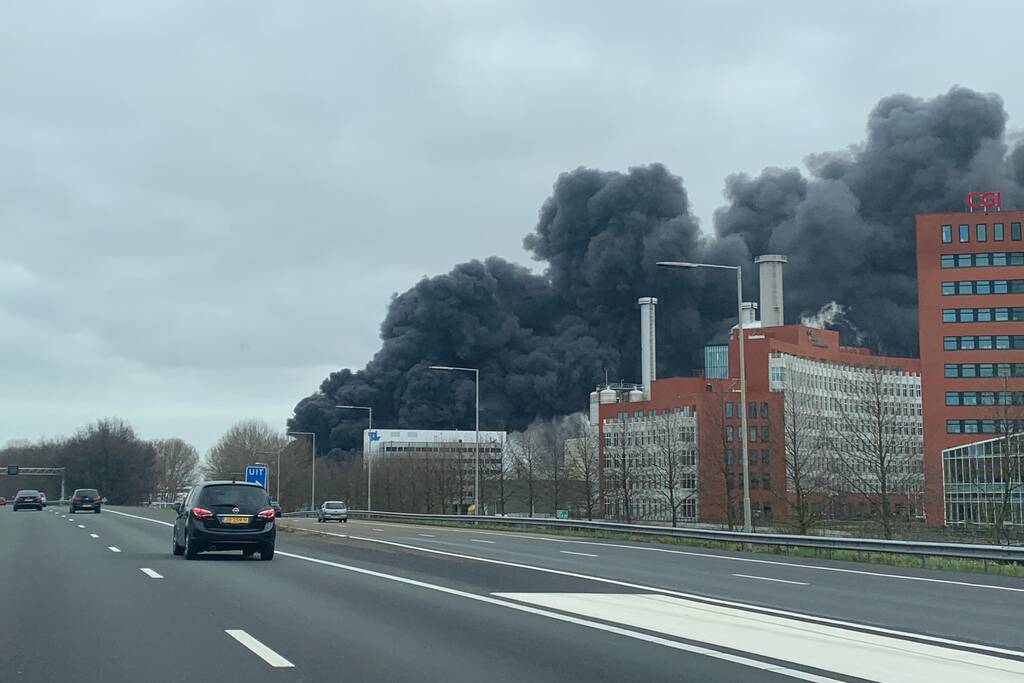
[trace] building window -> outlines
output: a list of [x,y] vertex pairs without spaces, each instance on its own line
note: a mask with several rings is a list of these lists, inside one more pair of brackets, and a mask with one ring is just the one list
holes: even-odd
[[956,322],[957,318],[956,309],[943,309],[942,314],[942,322]]
[[975,233],[976,241],[981,242],[987,241],[987,224],[976,224],[976,229]]
[[958,350],[957,342],[958,338],[956,337],[947,336],[943,338],[943,350]]
[[964,243],[969,242],[969,224],[960,224],[958,229],[959,235],[959,242]]
[[768,411],[769,407],[767,402],[762,402],[760,407],[761,413],[761,419],[768,419]]
[[946,420],[946,433],[961,433],[961,429],[960,420]]
[[764,448],[761,453],[761,461],[763,465],[770,465],[770,450]]
[[943,281],[941,285],[941,293],[943,296],[956,295],[956,283],[952,281]]
[[757,415],[757,403],[752,401],[748,403],[748,418],[752,419],[756,419]]
[[726,418],[733,418],[733,402],[726,402],[724,405],[725,411],[724,409],[724,414]]
[[732,464],[732,448],[728,448],[724,450],[724,462],[727,466]]
[[945,405],[950,406],[956,406],[960,405],[960,392],[945,392]]
[[643,416],[643,410],[636,410],[634,414],[635,418],[642,418]]
[[1021,241],[1021,222],[1015,222],[1011,224],[1011,239],[1014,241]]
[[769,426],[762,426],[761,429],[761,438],[760,436],[762,442],[769,442]]
[[656,417],[657,415],[657,410],[655,409],[650,409],[648,412],[648,417]]
[[728,442],[733,442],[734,438],[733,426],[726,426],[724,431],[725,435],[725,440]]
[[952,225],[941,225],[941,239],[942,243],[952,243]]
[[944,377],[949,378],[954,378],[959,376],[958,371],[960,367],[956,364],[944,364]]
[[942,268],[952,268],[956,267],[956,260],[955,255],[949,254],[943,254],[940,258],[940,264]]
[[757,427],[749,427],[749,442],[754,443],[752,442],[757,442],[758,431]]
[[1004,223],[993,223],[993,241],[1004,241]]

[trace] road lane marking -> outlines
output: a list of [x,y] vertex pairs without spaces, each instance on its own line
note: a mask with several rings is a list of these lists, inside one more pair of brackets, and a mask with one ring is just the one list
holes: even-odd
[[594,554],[578,552],[568,551],[559,551],[560,553],[565,554],[580,556],[593,557],[599,557],[598,555]]
[[425,534],[421,533],[417,535],[419,536],[429,538],[435,538],[435,535],[429,534]]
[[373,531],[381,532],[385,530],[378,528],[372,528]]
[[99,537],[98,535],[94,533],[90,533],[89,536],[95,539],[98,539]]
[[108,549],[113,552],[116,553],[120,553],[121,551],[120,549],[114,546],[109,546]]
[[77,524],[78,528],[84,529],[85,527],[85,525],[79,524],[78,526]]
[[833,678],[789,668],[776,663],[760,661],[746,657],[661,637],[599,622],[559,613],[491,596],[477,594],[408,578],[330,561],[286,552],[278,550],[276,554],[281,556],[339,569],[450,595],[589,628],[712,658],[775,673],[813,683],[840,683],[840,679]]
[[907,683],[929,683],[933,681],[983,681],[987,683],[1019,681],[1024,677],[1024,661],[956,650],[884,636],[819,625],[660,595],[591,593],[494,593],[495,597],[637,629],[642,629],[670,637],[699,642],[715,648],[729,648],[757,657],[772,658],[801,666],[871,681],[896,680]]
[[164,577],[158,573],[150,568],[140,568],[140,571],[147,575],[149,577],[155,579],[161,579]]
[[480,539],[469,539],[473,542],[488,544],[494,544],[497,542],[493,541]]
[[[815,624],[825,624],[879,634],[895,636],[982,652],[987,652],[1019,658],[1024,657],[1024,652],[1010,649],[877,626],[768,607],[757,606],[735,601],[709,597],[680,591],[546,567],[475,556],[380,539],[349,535],[352,539],[399,547],[417,551],[490,564],[585,580],[658,594],[691,599],[708,604],[749,610],[754,609],[763,614],[782,616]],[[371,575],[380,573],[315,558],[298,555],[278,550],[276,554]],[[110,510],[117,514],[170,527],[174,524],[154,519]],[[385,578],[416,583],[414,580],[380,574]],[[438,590],[455,591],[438,586]],[[474,598],[482,597],[474,594],[466,594]]]
[[733,573],[732,576],[736,577],[759,580],[790,584],[805,586],[810,585],[809,583],[805,582],[793,581],[773,578]]
[[273,650],[262,643],[243,630],[235,629],[225,629],[226,633],[273,667],[278,668],[286,668],[295,667],[292,663]]

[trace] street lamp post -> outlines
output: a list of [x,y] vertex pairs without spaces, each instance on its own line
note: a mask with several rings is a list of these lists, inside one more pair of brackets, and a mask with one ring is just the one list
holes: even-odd
[[[475,457],[475,469],[474,502],[476,516],[482,514],[482,508],[480,498],[480,424],[480,400],[479,369],[475,368],[470,368],[446,366],[430,366],[431,370],[473,372],[475,377],[476,418]],[[460,491],[460,500],[462,494]]]
[[315,432],[292,431],[288,435],[306,435],[311,436],[312,446],[312,463],[311,467],[312,471],[311,484],[311,511],[316,509],[315,502],[315,470],[316,472],[315,464],[316,450],[315,446],[316,436]]
[[[277,463],[274,477],[275,477],[277,493],[276,492],[275,500],[280,504],[280,457],[281,451],[280,449],[276,451]],[[253,450],[253,457],[260,455],[275,455],[275,452]]]
[[736,274],[737,292],[739,367],[741,433],[740,437],[742,457],[744,532],[752,532],[749,476],[748,439],[746,389],[744,347],[744,340],[742,296],[742,270],[740,266],[683,262],[667,262],[657,262],[658,267],[687,269],[712,268],[731,270],[735,270]]
[[[367,512],[372,511],[372,461],[369,454],[364,452],[364,459],[366,460],[367,470]],[[368,431],[371,432],[370,438],[372,438],[372,407],[368,406],[344,405],[336,405],[335,409],[355,409],[368,411]]]

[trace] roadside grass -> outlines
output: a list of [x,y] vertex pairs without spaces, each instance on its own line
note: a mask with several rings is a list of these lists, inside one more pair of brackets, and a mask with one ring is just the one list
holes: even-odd
[[[517,528],[499,524],[417,520],[411,519],[390,520],[381,518],[372,518],[373,522],[382,524],[393,523],[439,527],[492,530],[515,533],[576,538],[587,538],[645,543],[655,543],[734,552],[750,552],[769,555],[831,560],[912,568],[985,574],[1024,578],[1024,563],[1005,562],[939,557],[922,557],[904,554],[794,547],[765,544],[752,544],[712,541],[697,539],[585,529],[573,530],[565,529]],[[320,530],[281,524],[280,528],[285,531],[315,533]]]

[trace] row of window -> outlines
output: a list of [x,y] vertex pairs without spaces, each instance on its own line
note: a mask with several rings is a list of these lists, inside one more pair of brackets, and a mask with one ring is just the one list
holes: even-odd
[[[756,465],[759,459],[762,465],[770,465],[770,449],[764,449],[760,450],[760,455],[758,449],[748,449],[748,457],[750,465]],[[731,465],[734,461],[734,452],[732,448],[726,448],[724,451],[724,461],[725,465]],[[742,464],[742,449],[737,449],[735,453],[735,462]]]
[[[984,223],[979,223],[974,226],[973,236],[975,242],[987,242],[989,237],[988,225]],[[956,232],[959,243],[967,243],[971,241],[971,226],[967,224],[958,224]],[[991,234],[993,241],[1005,241],[1005,228],[1004,223],[993,223]],[[953,225],[941,225],[941,239],[943,243],[952,243],[954,235]],[[1022,238],[1021,222],[1013,222],[1010,231],[1011,240],[1019,242]]]
[[943,341],[943,350],[980,350],[1003,349],[1024,349],[1024,335],[968,335],[966,336],[944,336]]
[[1024,307],[994,307],[990,308],[951,308],[942,310],[942,322],[959,322],[963,323],[970,322],[1015,321],[1024,321]]
[[944,376],[948,378],[993,377],[1024,377],[1024,363],[968,363],[964,364],[944,364]]
[[943,281],[941,285],[941,292],[943,296],[960,295],[1016,294],[1024,293],[1024,280],[1015,279],[1013,280],[975,280],[953,281]]
[[[748,441],[751,443],[757,442],[760,434],[760,441],[768,443],[770,434],[768,425],[760,427],[749,427],[749,437]],[[726,442],[733,442],[738,434],[739,430],[734,430],[733,426],[726,426],[724,432]]]
[[946,431],[951,434],[962,433],[980,433],[989,434],[998,433],[1002,434],[1019,432],[1024,426],[1024,421],[1020,420],[971,419],[958,420],[952,419],[946,421]]
[[985,406],[1004,405],[1024,405],[1024,391],[965,391],[961,392],[945,392],[945,406],[972,406],[981,405]]
[[988,252],[957,254],[943,254],[940,258],[940,264],[943,269],[957,268],[1024,265],[1024,252],[1018,251],[1014,252]]
[[[766,491],[771,489],[771,478],[769,473],[764,473],[759,476],[749,476],[750,489],[755,490],[763,487]],[[730,472],[727,475],[727,485],[729,489],[733,489],[742,487],[742,477]]]
[[[658,409],[650,409],[645,412],[644,410],[634,410],[633,417],[638,419],[646,417],[653,418],[660,416],[668,416],[670,413],[675,415],[690,416],[692,411],[688,405],[683,407],[675,407],[670,410],[666,408],[659,411]],[[618,411],[617,416],[620,421],[626,421],[629,417],[628,411]]]
[[[724,414],[725,418],[740,417],[741,403],[726,402],[724,405]],[[758,417],[758,403],[751,400],[748,404],[748,418],[755,419]],[[769,407],[767,402],[760,402],[760,417],[767,420]]]

